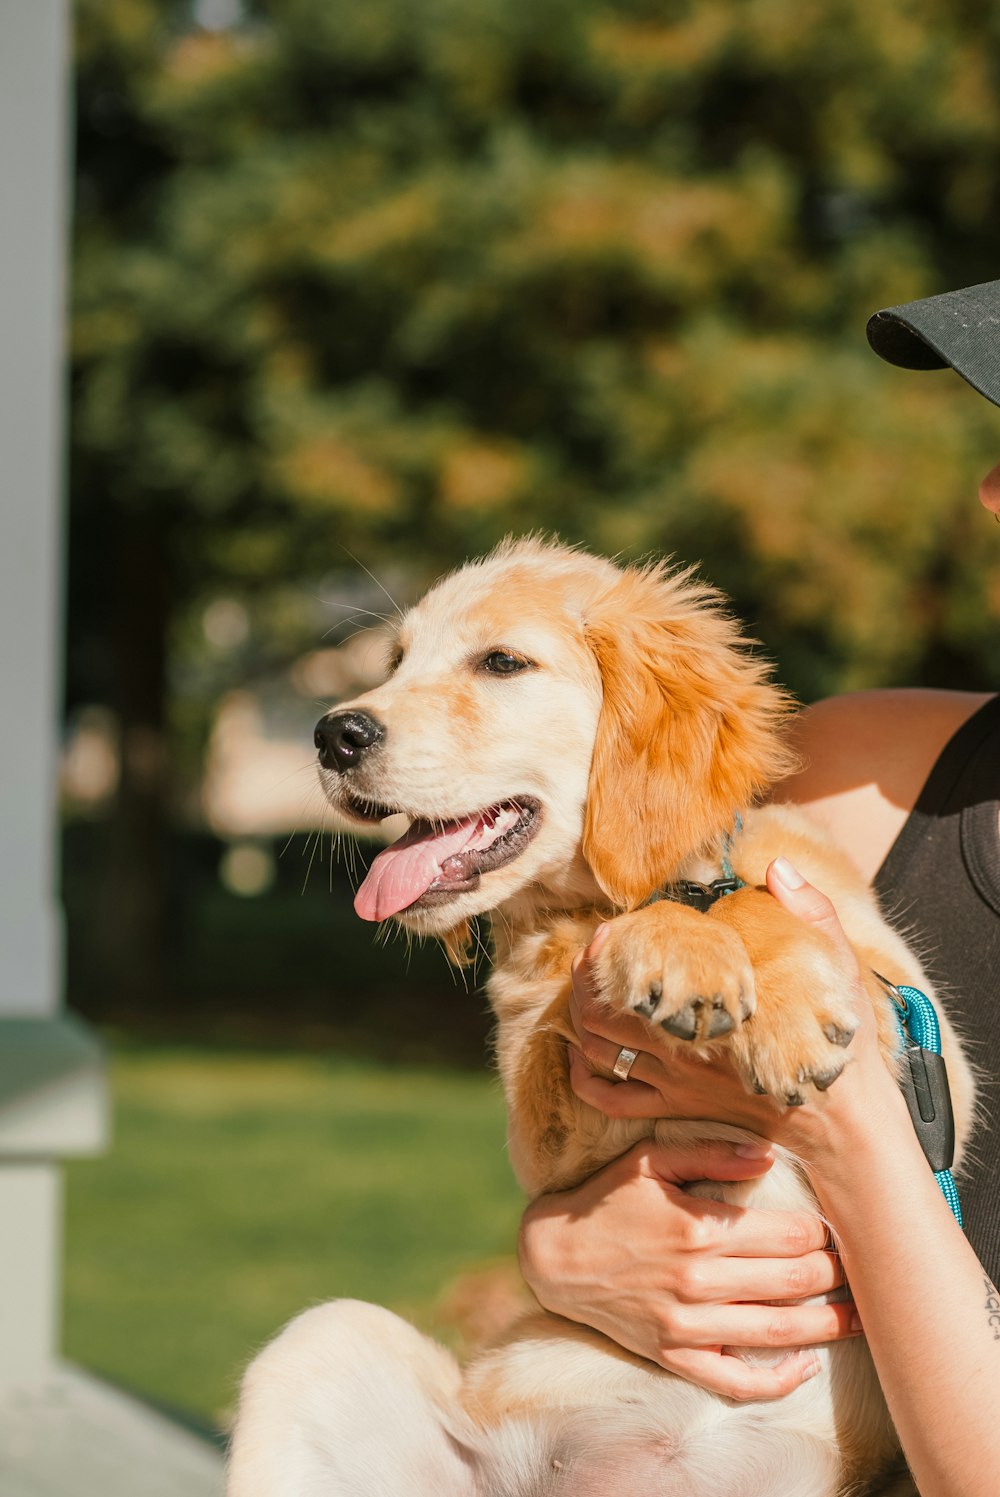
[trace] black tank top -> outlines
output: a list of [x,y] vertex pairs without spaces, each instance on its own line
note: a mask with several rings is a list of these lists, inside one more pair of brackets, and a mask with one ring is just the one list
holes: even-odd
[[959,1187],[966,1232],[992,1282],[1000,1282],[1000,837],[997,830],[1000,805],[1000,696],[994,697],[965,722],[942,751],[908,819],[876,877],[874,887],[889,921],[913,941],[935,986],[945,1000],[978,1074],[981,1118]]

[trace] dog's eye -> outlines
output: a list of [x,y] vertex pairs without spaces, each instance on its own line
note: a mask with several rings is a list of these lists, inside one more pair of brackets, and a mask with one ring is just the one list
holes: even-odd
[[531,662],[506,650],[495,650],[486,655],[482,661],[482,668],[491,674],[502,675],[510,675],[530,668]]

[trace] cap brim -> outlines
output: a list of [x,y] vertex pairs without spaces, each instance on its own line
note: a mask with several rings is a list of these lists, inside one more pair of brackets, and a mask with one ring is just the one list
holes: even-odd
[[994,404],[1000,405],[1000,280],[881,310],[868,321],[867,336],[874,351],[887,361],[901,367],[917,369],[951,368]]

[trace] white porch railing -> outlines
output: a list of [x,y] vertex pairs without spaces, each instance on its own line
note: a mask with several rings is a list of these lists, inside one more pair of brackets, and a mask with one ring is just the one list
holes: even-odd
[[61,922],[55,895],[57,708],[60,673],[64,276],[68,180],[69,20],[65,0],[2,0],[0,7],[0,657],[3,687],[0,696],[0,1493],[13,1497],[213,1497],[222,1489],[219,1453],[145,1407],[59,1361],[61,1158],[99,1151],[106,1141],[106,1100],[100,1047],[84,1026],[62,1013]]

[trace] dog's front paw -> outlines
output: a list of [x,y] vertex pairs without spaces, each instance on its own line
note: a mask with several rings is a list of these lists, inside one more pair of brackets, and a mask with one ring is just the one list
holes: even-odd
[[857,1016],[851,1003],[852,986],[850,973],[843,970],[832,947],[823,939],[792,927],[787,945],[770,958],[754,963],[759,1005],[753,1022],[734,1040],[733,1058],[748,1090],[771,1096],[781,1106],[801,1106],[826,1090],[838,1079],[848,1061],[847,1049],[857,1028]]
[[839,1022],[818,1024],[806,1022],[791,1029],[786,1026],[777,1034],[763,1026],[744,1036],[735,1056],[737,1067],[749,1091],[770,1096],[781,1106],[801,1106],[818,1092],[826,1091],[840,1076],[847,1062],[845,1049],[853,1036],[854,1028]]
[[685,907],[668,902],[661,902],[614,920],[595,961],[595,974],[600,997],[617,1011],[637,1014],[678,1041],[702,1045],[733,1035],[755,1010],[754,977],[744,943],[735,931]]

